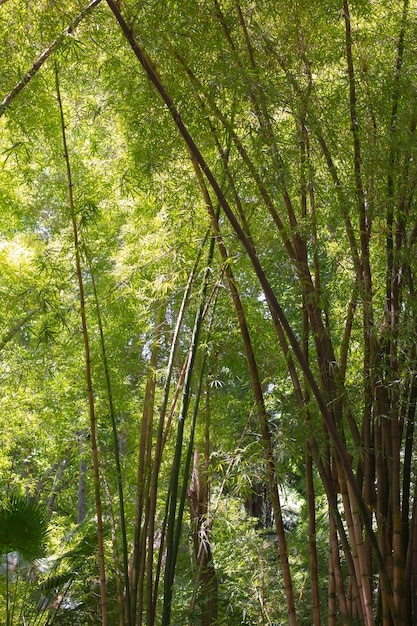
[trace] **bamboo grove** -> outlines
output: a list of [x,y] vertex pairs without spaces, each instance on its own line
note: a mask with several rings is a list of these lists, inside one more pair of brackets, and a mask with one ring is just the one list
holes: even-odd
[[[325,0],[300,2],[228,0],[105,1],[1,0],[2,45],[0,122],[2,167],[0,177],[0,376],[3,384],[0,543],[3,555],[0,576],[3,623],[157,625],[284,624],[406,626],[417,621],[417,484],[415,458],[416,364],[417,116],[417,5],[409,0]],[[253,581],[233,582],[249,548],[234,553],[245,532],[253,539]],[[12,527],[39,525],[39,552],[26,552]],[[288,490],[290,482],[298,505],[295,525],[288,521]],[[248,503],[261,503],[263,517],[256,512],[247,519]],[[51,555],[42,572],[37,556]]]

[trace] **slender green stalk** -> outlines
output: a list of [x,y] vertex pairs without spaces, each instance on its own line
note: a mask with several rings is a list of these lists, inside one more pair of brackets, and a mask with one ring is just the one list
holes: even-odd
[[212,236],[210,243],[207,265],[202,288],[199,307],[196,314],[190,346],[190,356],[188,361],[178,422],[177,435],[170,482],[170,490],[169,511],[167,527],[167,550],[164,583],[164,598],[162,618],[162,626],[170,626],[173,586],[178,545],[176,540],[177,528],[176,522],[178,489],[185,420],[187,416],[191,395],[191,382],[203,320],[206,303],[206,296],[209,279],[211,275],[211,267],[214,251],[215,240]]
[[103,325],[96,283],[90,260],[86,252],[95,303],[97,319],[99,329],[101,350],[106,383],[107,394],[113,439],[113,451],[115,464],[119,503],[120,528],[122,536],[123,566],[123,571],[125,595],[127,622],[128,626],[132,626],[130,607],[130,592],[128,562],[128,551],[126,527],[122,473],[120,460],[119,441],[111,380]]
[[[202,392],[207,360],[207,343],[214,317],[215,308],[216,303],[214,303],[211,318],[210,326],[204,348],[200,367],[200,371],[194,398],[193,412],[191,420],[189,440],[185,460],[183,474],[183,481],[181,495],[179,502],[174,539],[174,554],[177,555],[178,553],[181,534],[183,516],[191,472],[191,463],[193,456],[195,432],[200,400]],[[216,301],[218,293],[218,285],[216,285]]]
[[[199,250],[189,277],[183,296],[171,342],[170,352],[166,369],[166,377],[157,430],[153,466],[151,475],[149,495],[149,521],[147,531],[148,552],[147,553],[147,582],[146,586],[147,600],[147,626],[153,626],[155,619],[155,608],[157,593],[159,576],[157,575],[153,583],[153,568],[155,521],[156,506],[158,487],[158,479],[162,458],[162,454],[166,437],[164,437],[164,428],[167,411],[174,360],[180,332],[184,315],[193,283],[200,259],[202,251],[205,245],[209,231],[207,231]],[[160,554],[161,556],[164,542],[161,538],[161,545]]]

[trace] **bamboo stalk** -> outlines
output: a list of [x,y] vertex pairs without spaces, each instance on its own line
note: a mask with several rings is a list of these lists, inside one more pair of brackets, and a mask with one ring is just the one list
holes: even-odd
[[0,350],[3,350],[7,343],[11,341],[14,337],[20,330],[39,310],[38,308],[34,308],[29,310],[27,314],[22,318],[16,322],[14,324],[10,330],[6,332],[0,340]]
[[116,417],[110,373],[102,319],[99,301],[95,279],[90,260],[87,255],[96,309],[97,321],[100,337],[100,341],[106,385],[113,438],[113,451],[115,463],[119,505],[120,527],[122,538],[123,564],[123,572],[127,622],[128,626],[132,626],[130,604],[131,606],[130,598],[127,537],[126,526],[122,474],[119,447],[119,439],[117,430]]
[[204,315],[206,304],[206,296],[214,251],[214,237],[210,241],[206,269],[201,290],[200,301],[196,315],[190,345],[190,355],[188,360],[184,383],[184,387],[178,421],[176,442],[171,474],[170,485],[169,511],[166,536],[167,550],[164,583],[164,598],[162,618],[162,626],[169,626],[170,620],[174,577],[179,541],[179,530],[181,522],[181,513],[186,495],[184,489],[179,503],[178,520],[176,522],[177,510],[177,501],[179,485],[179,476],[185,423],[191,398],[191,382]]
[[143,575],[146,558],[145,550],[146,544],[146,525],[142,528],[142,520],[144,516],[149,520],[149,515],[144,512],[149,502],[148,493],[149,485],[152,448],[152,432],[155,390],[155,373],[160,346],[160,339],[163,319],[165,312],[165,307],[160,307],[148,369],[142,415],[137,474],[135,525],[131,562],[131,620],[141,626],[143,609]]
[[192,159],[195,171],[211,221],[213,230],[224,265],[227,280],[235,310],[245,351],[255,399],[261,431],[265,459],[266,461],[269,490],[274,513],[275,528],[278,541],[279,553],[285,589],[289,624],[295,626],[297,622],[294,594],[288,556],[288,552],[285,531],[283,523],[272,442],[258,368],[243,307],[229,261],[228,255],[221,234],[218,219],[199,167],[196,161]]
[[[146,585],[147,593],[147,626],[153,626],[155,621],[155,609],[159,576],[158,571],[153,581],[154,559],[154,546],[155,524],[156,504],[158,488],[158,477],[162,459],[162,455],[180,388],[182,386],[188,360],[188,353],[185,360],[171,407],[167,424],[164,435],[164,429],[168,406],[169,396],[175,356],[184,315],[202,251],[207,239],[207,234],[200,247],[186,285],[171,342],[170,352],[166,369],[166,376],[156,435],[154,458],[150,481],[149,496],[149,519],[147,533],[147,560],[146,573],[147,581]],[[161,540],[158,564],[160,570],[164,541],[164,531]]]
[[93,465],[94,487],[97,521],[97,529],[100,595],[100,609],[102,626],[107,626],[107,606],[103,524],[102,517],[102,508],[100,490],[100,476],[97,439],[97,433],[90,351],[86,312],[84,288],[81,265],[78,229],[73,191],[73,184],[70,160],[66,136],[66,129],[59,83],[58,68],[55,72],[56,84],[56,91],[60,115],[62,138],[66,168],[69,204],[73,233],[74,242],[75,260],[80,302],[80,311],[85,358],[85,366],[90,422],[90,430]]
[[401,623],[393,597],[392,586],[387,573],[372,526],[368,509],[362,497],[360,487],[353,473],[352,466],[343,441],[337,429],[328,406],[329,399],[324,398],[315,378],[304,357],[294,332],[264,272],[259,259],[241,227],[217,180],[200,150],[188,130],[180,114],[155,68],[154,63],[150,61],[148,56],[140,46],[137,38],[127,24],[114,0],[107,0],[129,44],[166,106],[185,143],[200,166],[220,205],[247,253],[270,306],[280,323],[287,337],[293,353],[306,378],[309,386],[316,400],[322,416],[341,462],[345,476],[351,487],[364,524],[364,528],[371,544],[393,618],[394,626],[400,626]]
[[[0,117],[3,115],[7,107],[31,80],[56,48],[62,43],[66,36],[69,36],[76,28],[85,16],[89,14],[102,0],[92,0],[87,7],[85,7],[64,31],[43,51],[35,61],[30,69],[18,82],[13,88],[4,98],[0,105]],[[3,4],[6,0],[2,0]]]

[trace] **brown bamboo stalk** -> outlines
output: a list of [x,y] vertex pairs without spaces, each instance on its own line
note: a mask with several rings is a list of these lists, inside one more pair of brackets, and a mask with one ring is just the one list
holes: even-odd
[[399,376],[399,367],[397,343],[400,311],[400,289],[402,284],[397,277],[402,273],[400,254],[404,238],[405,224],[405,190],[409,173],[409,153],[404,156],[403,178],[397,205],[397,217],[394,225],[394,179],[398,148],[395,142],[396,138],[397,119],[400,96],[400,86],[399,82],[404,58],[405,32],[410,0],[404,0],[400,30],[397,47],[397,56],[394,73],[394,85],[390,125],[390,137],[389,168],[387,180],[388,207],[387,212],[387,304],[386,308],[390,335],[387,345],[387,356],[390,368],[390,405],[392,453],[391,478],[391,498],[393,533],[392,537],[393,583],[394,598],[403,621],[406,616],[405,566],[403,536],[403,517],[401,513],[401,486],[400,488],[402,424],[399,407],[399,387],[397,383]]
[[[363,372],[364,376],[364,407],[362,423],[362,431],[364,462],[364,485],[363,489],[365,503],[371,512],[374,481],[374,459],[372,447],[371,420],[375,384],[374,371],[376,355],[373,333],[374,325],[372,299],[372,277],[370,263],[369,241],[370,235],[370,224],[367,217],[362,167],[361,131],[358,113],[355,70],[353,59],[353,39],[348,0],[343,0],[343,13],[345,25],[345,48],[349,87],[349,105],[353,146],[353,159],[355,188],[358,211],[360,254],[362,273],[361,279],[363,320],[364,354]],[[362,566],[366,570],[362,572],[363,580],[372,581],[372,556],[369,541],[365,534],[364,544],[365,554],[360,550]],[[368,585],[364,582],[363,588],[366,592],[365,607],[366,612],[370,599],[368,593]],[[394,594],[393,601],[398,611],[398,605]]]
[[364,539],[362,522],[355,506],[354,494],[350,490],[350,486],[347,484],[348,493],[352,508],[351,515],[351,537],[354,536],[357,550],[357,556],[358,572],[361,582],[360,587],[361,597],[365,620],[365,625],[374,626],[373,600],[372,591],[372,580],[368,575],[369,564],[368,559],[367,543]]
[[117,599],[119,606],[119,626],[124,626],[125,622],[125,614],[126,608],[125,604],[124,589],[122,578],[121,563],[119,555],[119,551],[117,537],[116,524],[112,502],[112,499],[110,489],[105,471],[102,471],[102,477],[107,508],[109,514],[109,518],[111,530],[112,547],[115,572]]
[[[320,267],[316,249],[317,241],[317,228],[315,210],[315,201],[309,138],[305,125],[301,123],[300,134],[301,188],[301,198],[302,218],[306,219],[308,211],[308,204],[310,204],[310,213],[312,225],[311,242],[313,246],[314,284],[316,291],[319,295],[321,290]],[[306,441],[306,484],[308,508],[309,542],[310,571],[313,618],[314,626],[320,626],[321,622],[320,609],[320,601],[318,571],[318,562],[316,538],[316,523],[315,500],[313,473],[313,459]],[[309,320],[304,293],[303,295],[303,349],[305,360],[309,361]],[[334,580],[336,581],[336,569],[340,564],[337,543],[331,552],[333,558],[329,564],[334,574]],[[343,591],[343,583],[341,590],[338,585],[338,592]],[[334,539],[336,536],[336,529],[334,529]],[[308,397],[305,391],[303,396]],[[332,515],[330,520],[334,523]]]
[[38,308],[34,308],[29,310],[27,314],[22,318],[16,322],[14,324],[10,330],[6,332],[0,340],[0,350],[3,350],[7,343],[11,341],[14,337],[20,330],[39,310]]
[[[328,572],[327,594],[328,596],[327,608],[328,616],[327,622],[328,626],[336,626],[337,613],[336,596],[336,587],[334,571],[334,559],[333,557],[334,543],[331,536],[331,531],[329,531],[329,549]],[[329,511],[329,517],[331,514]]]
[[406,573],[405,577],[406,581],[407,599],[407,623],[411,623],[415,622],[417,615],[417,482],[416,480],[414,489],[412,513],[410,533],[409,541],[407,550],[406,565]]
[[[400,99],[400,80],[404,59],[406,23],[409,7],[409,0],[403,0],[403,8],[401,24],[397,47],[397,56],[393,75],[394,84],[389,131],[390,130],[389,166],[387,174],[387,186],[388,204],[386,221],[387,221],[386,251],[387,259],[387,302],[389,307],[391,296],[391,287],[393,264],[394,240],[394,175],[398,154],[398,148],[395,143],[397,124],[398,110]],[[405,177],[407,176],[408,162],[407,154],[405,158],[406,167],[404,173]]]
[[[137,474],[136,509],[135,513],[134,534],[131,562],[131,615],[132,623],[136,623],[141,626],[143,609],[143,590],[138,582],[144,582],[140,572],[144,570],[145,557],[144,544],[142,540],[142,524],[145,504],[148,500],[147,490],[149,479],[149,471],[151,460],[152,432],[155,386],[155,373],[160,346],[160,340],[162,321],[165,309],[161,306],[158,316],[148,369],[142,415]],[[146,530],[144,530],[143,536],[146,537]]]
[[[400,484],[401,476],[401,454],[402,432],[403,423],[400,410],[399,386],[398,381],[400,376],[398,354],[398,327],[400,312],[400,282],[397,277],[402,273],[399,259],[403,238],[403,227],[398,224],[396,226],[397,233],[395,240],[393,255],[390,301],[389,309],[390,313],[390,336],[388,344],[389,348],[389,363],[390,425],[391,447],[392,452],[390,477],[391,481],[391,500],[393,531],[392,540],[393,568],[393,582],[394,598],[402,618],[405,619],[405,588],[404,584],[405,566],[403,544],[403,522],[401,512],[401,488]],[[400,216],[397,221],[403,221]]]
[[85,9],[84,8],[65,30],[65,31],[56,38],[39,56],[35,61],[30,69],[18,82],[13,88],[4,98],[0,105],[0,117],[3,115],[7,107],[13,100],[23,89],[27,85],[60,43],[75,30],[84,17],[90,13],[92,9],[96,7],[102,0],[92,0]]
[[[410,509],[412,512],[411,487],[412,455],[413,455],[415,428],[416,405],[417,397],[417,381],[415,377],[415,372],[413,367],[412,375],[411,388],[409,392],[406,413],[406,426],[404,430],[404,457],[403,472],[402,495],[402,516],[403,524],[404,552],[406,556],[408,549],[408,543],[410,535]],[[415,363],[415,354],[416,350],[414,346],[412,353],[411,363]],[[406,580],[406,589],[409,589],[409,584]]]
[[220,231],[219,224],[199,166],[195,159],[191,159],[211,221],[216,240],[224,265],[224,270],[235,309],[244,346],[258,413],[267,468],[269,487],[274,514],[275,528],[278,541],[280,561],[282,570],[287,603],[288,618],[290,626],[296,626],[297,622],[295,603],[284,525],[282,519],[282,514],[276,474],[272,440],[269,427],[258,368],[245,315],[234,277],[230,266],[229,259]]
[[313,475],[313,460],[307,444],[306,449],[306,484],[308,507],[309,550],[311,587],[312,600],[313,626],[320,626],[321,622],[320,611],[320,601],[318,573],[318,561],[316,537],[315,497]]
[[[363,623],[363,616],[359,592],[359,586],[356,573],[352,549],[345,532],[345,527],[338,509],[337,494],[337,488],[335,488],[335,478],[321,457],[318,448],[317,443],[314,437],[310,437],[308,443],[314,460],[319,472],[320,477],[326,493],[330,512],[334,517],[338,534],[347,568],[352,591],[351,595],[359,618]],[[353,614],[353,610],[349,613]]]
[[392,589],[373,529],[367,506],[363,500],[360,488],[353,473],[351,463],[343,442],[334,423],[326,401],[321,392],[314,376],[305,360],[293,330],[287,319],[265,274],[257,256],[235,216],[216,178],[184,123],[180,114],[155,69],[154,63],[149,61],[149,57],[140,46],[132,30],[127,24],[114,0],[107,0],[129,44],[166,106],[185,143],[200,166],[220,205],[246,251],[270,305],[282,325],[296,359],[302,369],[311,390],[316,399],[322,416],[338,454],[347,480],[351,485],[368,536],[377,562],[380,577],[383,581],[394,622],[394,626],[400,626],[397,608],[393,600]]
[[[388,533],[388,523],[389,487],[387,483],[387,472],[386,451],[383,444],[383,430],[382,417],[377,417],[374,426],[374,433],[376,464],[377,495],[376,504],[376,519],[378,527],[378,540],[380,547],[381,553],[388,566],[391,560],[391,551],[389,546]],[[390,619],[389,608],[381,585],[379,585],[378,593],[380,600],[380,613],[383,626],[390,626]],[[380,397],[383,390],[378,390],[377,395],[378,415],[383,415],[384,408],[382,407]]]
[[[306,461],[306,485],[308,512],[309,544],[309,549],[310,571],[313,618],[314,626],[320,626],[321,622],[320,607],[319,581],[318,574],[318,560],[316,538],[316,520],[315,497],[313,474],[313,460],[307,440],[305,445],[306,449],[305,457]],[[309,358],[309,322],[306,307],[303,306],[303,351],[307,362]],[[331,558],[329,562],[329,581],[332,585],[336,581],[335,574],[335,559]],[[311,427],[309,411],[306,414],[306,423],[307,427]],[[329,591],[329,616],[332,608],[331,593]],[[308,394],[305,390],[303,396],[307,402]],[[333,546],[334,551],[337,544]],[[330,548],[333,557],[332,548]]]
[[100,487],[100,476],[98,452],[96,420],[92,376],[90,347],[86,313],[85,298],[80,255],[78,229],[73,191],[72,173],[66,136],[66,128],[59,84],[58,69],[55,73],[56,81],[56,91],[60,115],[62,138],[66,168],[69,203],[73,233],[76,269],[80,302],[80,311],[85,357],[85,367],[90,420],[90,432],[93,463],[94,487],[97,521],[98,557],[100,576],[100,609],[102,626],[107,626],[107,607],[104,541]]
[[356,583],[358,592],[356,596],[356,603],[359,605],[358,610],[365,624],[368,626],[370,617],[367,613],[368,600],[369,595],[363,587],[363,583],[368,584],[362,568],[363,564],[363,559],[361,551],[362,540],[362,536],[355,527],[354,517],[355,505],[349,497],[348,487],[344,479],[339,474],[339,485],[341,492],[344,508],[345,519],[351,546],[352,558],[354,566]]
[[336,523],[332,513],[329,512],[329,542],[330,546],[329,565],[329,623],[336,623],[336,594],[338,599],[340,611],[342,615],[343,624],[347,626],[350,622],[350,618],[343,581],[342,571],[340,562],[339,547],[337,537]]

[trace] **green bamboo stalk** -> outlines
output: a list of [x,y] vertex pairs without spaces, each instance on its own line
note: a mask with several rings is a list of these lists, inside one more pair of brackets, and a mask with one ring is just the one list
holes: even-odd
[[[171,382],[174,364],[174,360],[183,319],[191,290],[200,259],[202,251],[207,239],[209,230],[207,231],[199,250],[187,282],[171,342],[170,352],[166,369],[166,377],[157,430],[153,465],[150,484],[149,497],[149,520],[147,532],[148,549],[147,554],[147,626],[153,626],[155,619],[155,608],[159,584],[159,574],[157,573],[153,583],[153,569],[155,522],[155,518],[159,471],[162,459],[162,454],[167,433],[163,434],[168,405]],[[159,564],[161,561],[164,541],[161,539]]]
[[[191,419],[189,440],[184,464],[183,477],[181,496],[179,501],[174,538],[174,555],[178,554],[182,526],[182,522],[191,471],[191,463],[193,456],[195,432],[200,400],[202,392],[208,354],[207,345],[207,339],[206,339],[201,362],[199,376],[194,396],[193,414]],[[214,302],[209,329],[207,335],[209,338],[214,318],[214,314],[216,306],[216,302]],[[216,292],[216,296],[215,300],[217,301],[218,291],[218,283],[215,287]],[[206,310],[208,305],[203,308]]]
[[[178,544],[177,540],[176,519],[180,469],[185,421],[188,411],[191,395],[191,382],[196,356],[206,303],[206,298],[208,283],[211,273],[211,266],[214,253],[215,240],[212,236],[210,243],[207,265],[200,297],[200,304],[196,314],[190,346],[190,356],[187,367],[181,404],[178,421],[177,435],[170,482],[170,490],[169,511],[167,527],[167,550],[164,580],[164,600],[161,626],[169,626],[170,622],[173,587]],[[181,515],[181,504],[179,512]]]
[[[132,621],[136,620],[137,625],[142,626],[143,596],[141,585],[143,585],[143,576],[145,564],[146,527],[149,516],[145,510],[149,503],[148,492],[150,479],[151,463],[152,431],[154,404],[155,378],[155,372],[160,345],[160,337],[163,319],[165,312],[165,307],[160,307],[148,370],[142,417],[137,475],[137,482],[136,505],[134,539],[133,550],[131,562],[131,575]],[[145,523],[142,531],[142,520],[145,511]]]
[[[136,539],[139,558],[137,565],[137,573],[132,581],[136,584],[135,601],[132,605],[132,616],[138,626],[142,623],[145,594],[146,596],[146,624],[154,624],[156,603],[159,583],[159,573],[162,560],[165,532],[161,537],[157,573],[153,582],[153,562],[156,502],[158,486],[158,477],[164,448],[168,435],[179,392],[184,380],[190,353],[187,354],[177,385],[177,389],[172,400],[165,431],[164,427],[167,410],[171,379],[174,361],[174,357],[185,308],[203,247],[207,238],[207,234],[202,244],[189,279],[172,341],[163,398],[158,425],[153,464],[151,459],[152,431],[151,422],[147,417],[142,438],[147,437],[145,448],[150,453],[146,453],[141,463],[142,467],[137,475],[143,476],[144,482],[143,491],[137,509],[143,522],[142,527],[137,526],[138,532]],[[150,404],[149,385],[147,385],[145,404]],[[142,591],[146,574],[146,594]],[[154,393],[152,391],[152,407]],[[139,484],[143,479],[138,479]]]
[[128,626],[132,626],[130,606],[131,606],[128,564],[128,552],[123,487],[122,473],[120,460],[119,445],[116,417],[108,360],[107,355],[107,351],[96,283],[90,260],[86,251],[96,310],[98,328],[99,328],[101,352],[106,383],[107,394],[113,439],[113,450],[116,472],[116,476],[119,504],[120,528],[122,536],[123,569],[127,622]]

